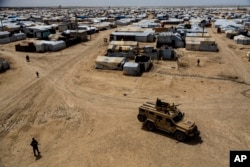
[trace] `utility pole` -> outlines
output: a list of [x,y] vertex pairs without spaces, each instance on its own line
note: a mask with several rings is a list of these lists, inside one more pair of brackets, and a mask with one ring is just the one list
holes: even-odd
[[203,31],[202,32],[202,38],[204,35],[204,31],[206,23],[206,21],[204,19],[203,22],[202,20],[200,24],[201,26]]

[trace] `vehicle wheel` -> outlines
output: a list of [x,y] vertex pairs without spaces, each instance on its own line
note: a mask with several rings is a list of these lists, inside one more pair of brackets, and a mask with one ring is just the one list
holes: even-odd
[[154,131],[156,129],[154,123],[150,122],[148,122],[147,121],[146,126],[149,131]]
[[177,140],[182,142],[185,141],[186,137],[184,133],[179,131],[178,130],[175,134],[175,137]]
[[144,122],[146,119],[146,117],[144,115],[140,114],[139,113],[137,117],[140,122]]

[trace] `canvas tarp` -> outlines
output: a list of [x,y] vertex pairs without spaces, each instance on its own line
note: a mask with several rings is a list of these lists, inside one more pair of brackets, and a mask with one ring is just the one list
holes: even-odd
[[239,36],[234,36],[234,40],[237,44],[250,45],[250,38],[243,35],[237,35]]
[[54,51],[58,51],[66,48],[66,44],[65,42],[61,40],[62,41],[47,41],[41,40],[43,41],[39,41],[35,42],[36,51],[39,52]]
[[123,57],[112,57],[102,56],[98,56],[96,59],[95,64],[96,62],[96,68],[99,69],[103,69],[118,70],[122,69],[122,67],[125,62],[125,58]]

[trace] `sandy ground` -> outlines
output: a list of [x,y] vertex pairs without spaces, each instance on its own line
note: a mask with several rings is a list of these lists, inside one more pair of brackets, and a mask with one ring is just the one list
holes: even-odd
[[[58,52],[48,53],[28,53],[32,60],[28,63],[24,60],[27,53],[19,52],[15,52],[14,45],[18,42],[0,46],[0,56],[9,59],[12,69],[0,75],[0,167],[13,167],[56,166],[65,167],[74,166],[85,167],[89,166],[100,167],[156,166],[195,167],[206,166],[210,167],[229,166],[229,150],[250,150],[250,64],[246,57],[246,52],[250,50],[250,46],[237,45],[233,41],[226,38],[224,34],[216,34],[216,29],[211,28],[207,31],[215,38],[221,51],[217,52],[196,52],[180,49],[176,50],[181,56],[179,60],[186,67],[178,67],[177,62],[159,61],[154,61],[154,67],[140,77],[123,76],[122,71],[97,70],[94,63],[97,56],[104,54],[107,47],[103,42],[103,38],[108,36],[113,30],[107,30],[91,36],[92,40]],[[184,143],[178,142],[171,135],[160,132],[149,132],[143,129],[141,123],[137,120],[138,108],[143,102],[154,101],[158,97],[170,103],[182,104],[178,107],[185,113],[187,117],[196,122],[201,133],[201,139],[191,139]],[[37,138],[42,157],[35,159],[30,144],[32,137]],[[197,58],[201,60],[200,67],[195,66]],[[35,76],[36,70],[40,72],[40,79]]]

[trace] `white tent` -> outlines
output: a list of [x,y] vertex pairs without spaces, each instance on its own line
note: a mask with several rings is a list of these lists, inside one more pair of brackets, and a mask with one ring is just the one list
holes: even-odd
[[63,49],[66,48],[66,43],[63,41],[46,41],[42,40],[44,41],[39,41],[35,42],[36,51],[39,52],[54,51],[58,51]]
[[239,36],[235,36],[234,39],[234,40],[237,44],[250,45],[250,38],[243,35],[237,35]]
[[129,75],[136,76],[140,75],[140,67],[139,63],[131,62],[126,62],[123,67],[123,74],[125,75]]

